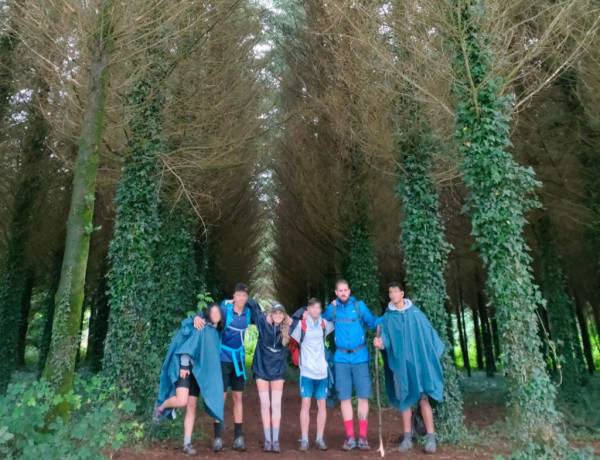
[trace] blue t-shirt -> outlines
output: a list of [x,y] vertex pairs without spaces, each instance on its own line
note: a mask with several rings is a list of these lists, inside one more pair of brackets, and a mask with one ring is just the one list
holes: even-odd
[[[232,309],[232,320],[228,327],[223,330],[221,337],[221,345],[234,349],[238,349],[243,346],[243,341],[245,333],[230,328],[232,327],[238,329],[245,329],[248,325],[248,318],[246,309],[250,308],[247,304],[241,314],[237,314],[235,310]],[[221,362],[233,362],[231,352],[222,348],[221,351]],[[223,318],[227,318],[228,309],[226,305],[222,303],[221,307]]]

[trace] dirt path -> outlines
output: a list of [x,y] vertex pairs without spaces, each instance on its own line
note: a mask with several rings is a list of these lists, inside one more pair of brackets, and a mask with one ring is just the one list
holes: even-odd
[[[195,428],[206,434],[205,438],[193,441],[198,453],[196,458],[245,459],[251,460],[268,458],[295,459],[331,459],[348,458],[357,459],[378,458],[378,429],[376,412],[371,411],[368,436],[373,450],[369,452],[345,452],[340,450],[345,438],[345,434],[339,408],[328,409],[328,418],[325,433],[325,440],[329,447],[328,452],[320,452],[312,449],[305,453],[297,450],[300,435],[299,422],[300,398],[297,383],[287,383],[283,397],[283,416],[280,437],[283,452],[279,455],[262,453],[261,448],[264,437],[260,415],[259,399],[253,382],[249,382],[244,397],[244,435],[248,450],[244,453],[235,452],[230,448],[233,438],[231,406],[230,397],[226,406],[226,421],[227,429],[223,436],[226,447],[223,452],[216,454],[210,450],[213,430],[212,420],[199,410]],[[397,441],[401,428],[400,412],[387,408],[383,413],[383,442],[386,449],[386,457],[409,459],[426,458],[451,459],[494,459],[494,453],[506,453],[483,448],[462,449],[452,446],[440,445],[435,455],[425,455],[418,446],[409,454],[401,454],[396,451]],[[190,458],[181,452],[181,439],[162,445],[157,445],[140,451],[126,450],[119,453],[113,458],[123,460],[147,460],[185,459]],[[502,417],[502,411],[496,408],[482,406],[469,408],[466,413],[468,423],[480,426],[487,426]],[[312,444],[315,434],[316,405],[313,403],[309,438]]]

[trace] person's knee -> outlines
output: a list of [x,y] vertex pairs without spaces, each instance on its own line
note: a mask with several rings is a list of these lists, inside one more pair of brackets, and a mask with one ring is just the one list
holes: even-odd
[[197,404],[198,398],[193,396],[189,396],[187,401],[186,406],[188,409],[192,409],[195,410],[197,406]]
[[175,403],[177,404],[177,407],[186,407],[188,403],[189,399],[188,396],[177,396],[176,399]]
[[430,409],[431,406],[430,405],[428,398],[421,398],[419,401],[419,402],[421,409]]
[[243,399],[242,392],[232,392],[232,399],[235,405],[236,404],[241,404]]

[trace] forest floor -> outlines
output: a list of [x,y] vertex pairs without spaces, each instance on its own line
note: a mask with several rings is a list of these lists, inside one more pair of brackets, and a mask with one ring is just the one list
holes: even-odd
[[[196,423],[194,445],[198,453],[196,458],[247,459],[264,459],[265,455],[270,458],[293,459],[337,459],[342,458],[363,459],[379,457],[377,412],[371,408],[368,436],[373,449],[369,452],[354,451],[349,453],[340,450],[345,436],[339,408],[328,408],[328,418],[325,433],[325,440],[329,447],[328,452],[320,452],[312,449],[305,453],[298,451],[300,400],[298,386],[295,380],[286,383],[282,402],[284,412],[280,436],[282,452],[277,458],[274,454],[266,454],[261,451],[262,443],[264,438],[260,416],[260,406],[256,388],[250,379],[244,394],[244,409],[245,413],[244,434],[248,450],[244,453],[235,452],[230,447],[233,440],[230,397],[226,406],[226,430],[223,437],[227,449],[216,455],[210,449],[213,429],[212,420],[199,410]],[[468,383],[465,396],[465,423],[472,437],[468,446],[439,445],[435,456],[425,455],[417,444],[411,454],[401,454],[396,451],[397,441],[401,431],[401,420],[399,411],[391,409],[382,409],[383,431],[383,443],[387,457],[400,457],[408,459],[428,458],[451,459],[494,459],[495,455],[507,455],[512,451],[504,422],[505,415],[503,382],[499,379],[486,379],[483,373],[475,373]],[[118,452],[114,458],[120,460],[161,460],[190,458],[181,452],[181,438],[175,440],[152,443],[137,449],[129,449]],[[316,410],[314,402],[311,413],[310,442],[314,441]],[[600,456],[600,440],[585,444],[594,446],[596,454]]]

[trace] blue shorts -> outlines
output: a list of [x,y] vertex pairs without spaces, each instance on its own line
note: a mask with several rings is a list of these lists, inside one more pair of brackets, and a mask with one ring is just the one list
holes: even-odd
[[371,382],[369,366],[368,362],[354,364],[340,363],[335,362],[335,385],[338,397],[341,401],[351,399],[352,395],[352,388],[354,387],[357,397],[361,399],[369,399],[371,395]]
[[315,399],[327,399],[328,382],[328,378],[317,380],[306,377],[300,376],[300,392],[302,398],[311,398],[314,392]]

